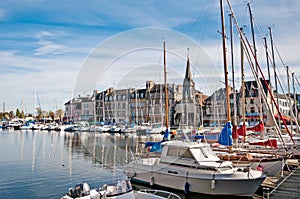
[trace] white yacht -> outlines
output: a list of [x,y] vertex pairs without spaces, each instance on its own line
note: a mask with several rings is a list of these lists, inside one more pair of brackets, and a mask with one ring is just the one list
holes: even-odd
[[252,196],[257,190],[266,177],[263,171],[252,169],[248,167],[235,167],[231,161],[221,161],[208,144],[195,142],[172,141],[161,142],[162,148],[162,153],[160,157],[137,158],[128,164],[125,171],[126,175],[131,178],[131,180],[152,185],[156,185],[189,192],[216,195],[247,196]]

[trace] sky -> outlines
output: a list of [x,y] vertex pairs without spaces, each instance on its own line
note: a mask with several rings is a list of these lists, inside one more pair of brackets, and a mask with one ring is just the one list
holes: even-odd
[[[168,83],[182,83],[185,70],[187,55],[191,63],[196,88],[208,94],[223,86],[224,78],[220,9],[219,0],[188,0],[184,1],[158,0],[141,1],[125,0],[113,0],[109,1],[99,0],[78,1],[64,0],[1,0],[0,5],[0,74],[1,81],[0,111],[14,111],[18,108],[32,114],[35,108],[40,107],[44,110],[51,110],[64,109],[64,103],[75,96],[91,95],[94,89],[103,90],[109,87],[124,88],[132,87],[139,88],[144,87],[147,80],[162,82],[163,48],[163,41],[166,41],[167,57]],[[267,74],[265,50],[262,37],[266,37],[270,46],[270,33],[268,27],[271,28],[274,45],[275,61],[278,73],[282,78],[282,84],[286,86],[285,66],[289,66],[289,71],[294,73],[297,79],[300,74],[299,38],[300,26],[300,3],[295,0],[256,0],[248,1],[232,0],[231,4],[239,26],[243,26],[247,38],[252,43],[251,30],[248,3],[250,3],[253,16],[254,28],[258,59],[264,73]],[[233,36],[234,68],[237,83],[240,80],[240,62],[239,41],[237,36]],[[229,10],[226,0],[224,4],[228,66],[232,68],[230,55]],[[246,78],[251,79],[251,71],[246,69]]]

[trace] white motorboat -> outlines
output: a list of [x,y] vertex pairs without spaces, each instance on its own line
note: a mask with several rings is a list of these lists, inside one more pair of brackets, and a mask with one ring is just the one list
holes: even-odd
[[68,193],[60,199],[75,199],[73,198],[80,199],[180,199],[180,197],[176,194],[165,191],[157,190],[151,190],[143,189],[138,191],[134,191],[129,180],[122,180],[117,182],[119,183],[115,184],[106,184],[102,186],[98,189],[90,189],[90,186],[85,182],[79,184],[75,186],[75,189],[71,188],[70,188]]
[[235,167],[231,161],[221,161],[208,144],[195,142],[173,141],[161,142],[162,148],[162,153],[160,157],[137,158],[127,165],[125,171],[126,175],[134,181],[152,185],[156,185],[189,192],[216,195],[247,196],[252,196],[257,190],[266,177],[262,170],[255,170],[248,167]]

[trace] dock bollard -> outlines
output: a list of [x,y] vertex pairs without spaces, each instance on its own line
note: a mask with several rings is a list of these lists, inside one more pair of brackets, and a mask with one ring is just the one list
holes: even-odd
[[266,199],[264,198],[269,199],[269,188],[265,187],[263,189],[263,199]]

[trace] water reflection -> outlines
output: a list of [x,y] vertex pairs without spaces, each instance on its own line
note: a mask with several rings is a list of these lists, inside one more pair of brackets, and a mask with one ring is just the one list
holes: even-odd
[[66,132],[64,138],[64,145],[67,150],[69,150],[70,154],[82,154],[86,157],[91,157],[94,164],[100,163],[103,167],[116,168],[126,165],[132,158],[132,154],[139,153],[143,151],[143,143],[147,141],[156,141],[161,140],[161,135],[149,136],[142,136],[144,137],[136,136],[126,136],[118,134],[99,133],[79,132],[72,133]]

